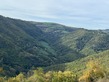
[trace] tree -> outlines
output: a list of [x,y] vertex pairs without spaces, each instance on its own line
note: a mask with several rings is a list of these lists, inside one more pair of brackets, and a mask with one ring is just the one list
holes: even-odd
[[97,61],[93,60],[89,61],[86,65],[86,69],[83,73],[83,74],[79,79],[80,82],[93,82],[100,78],[101,78],[105,77],[106,73],[104,69]]

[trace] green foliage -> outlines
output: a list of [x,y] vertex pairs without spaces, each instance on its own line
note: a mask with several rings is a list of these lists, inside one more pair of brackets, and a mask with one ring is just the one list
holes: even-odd
[[56,70],[54,71],[60,70],[64,71],[65,70],[72,70],[73,72],[79,76],[81,76],[84,69],[85,71],[86,67],[87,66],[85,66],[88,61],[93,59],[94,60],[98,60],[100,65],[102,65],[100,66],[105,68],[108,73],[109,71],[109,64],[108,66],[109,60],[109,50],[105,50],[107,51],[101,52],[99,54],[95,54],[87,56],[87,57],[76,60],[72,62],[61,64],[49,66],[45,68],[46,71],[51,70]]
[[36,70],[30,71],[32,72],[28,74],[31,74],[27,76],[28,75],[23,76],[25,75],[21,73],[15,77],[6,78],[2,77],[0,77],[0,82],[77,82],[77,76],[72,73],[71,71],[67,71],[61,72],[62,71],[57,72],[53,71],[50,71],[46,73],[45,73],[41,70],[40,69]]
[[[90,55],[104,51],[109,49],[109,34],[102,31],[90,30],[83,29],[70,27],[54,23],[48,23],[44,22],[44,23],[37,22],[33,22],[25,21],[14,19],[8,18],[1,16],[0,17],[0,66],[3,67],[7,76],[15,76],[15,75],[20,73],[21,72],[26,72],[33,67],[44,67],[52,65],[60,64],[69,62],[77,60],[87,56]],[[72,67],[77,71],[79,70],[79,69]],[[67,67],[66,68],[62,68],[63,70],[67,68]],[[67,65],[66,64],[64,65],[67,66]],[[85,67],[81,68],[82,69]]]
[[106,69],[100,65],[97,61],[92,60],[90,61],[86,64],[86,69],[82,71],[82,75],[81,76],[77,75],[71,71],[66,70],[64,71],[52,71],[44,72],[42,68],[38,68],[37,70],[31,70],[27,73],[25,74],[21,73],[14,77],[10,77],[6,78],[1,76],[0,78],[0,82],[101,82],[105,81],[103,82],[108,82],[108,78],[107,77],[109,76]]

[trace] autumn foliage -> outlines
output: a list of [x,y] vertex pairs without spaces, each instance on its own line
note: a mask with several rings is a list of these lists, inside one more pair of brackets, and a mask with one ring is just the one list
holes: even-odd
[[[44,72],[42,68],[38,68],[37,70],[30,70],[28,73],[24,74],[26,73],[21,73],[14,77],[10,77],[6,78],[8,77],[2,77],[1,75],[0,79],[0,82],[97,82],[101,81],[102,82],[102,78],[104,81],[104,77],[105,79],[107,75],[105,69],[96,61],[90,60],[92,61],[89,61],[86,65],[86,69],[84,70],[82,75],[77,75],[75,74],[71,71],[65,70],[67,71],[52,71]],[[3,68],[0,69],[2,73],[3,69]]]
[[86,69],[83,73],[83,74],[79,79],[80,82],[95,82],[100,78],[104,78],[106,75],[106,73],[104,69],[103,70],[103,66],[102,68],[97,61],[94,61],[92,60],[88,62],[86,66]]

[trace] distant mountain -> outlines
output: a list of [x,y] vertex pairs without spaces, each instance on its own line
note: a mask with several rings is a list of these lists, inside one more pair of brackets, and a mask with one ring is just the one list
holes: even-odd
[[0,16],[0,66],[4,68],[6,70],[6,74],[9,75],[14,75],[19,73],[21,71],[27,72],[30,68],[35,67],[44,67],[52,65],[64,63],[73,61],[81,58],[86,57],[89,55],[95,54],[109,49],[109,34],[102,31],[96,30],[86,30],[86,29],[70,27],[54,23],[38,22],[26,21],[15,19]]
[[109,33],[109,29],[107,29],[105,30],[103,31]]

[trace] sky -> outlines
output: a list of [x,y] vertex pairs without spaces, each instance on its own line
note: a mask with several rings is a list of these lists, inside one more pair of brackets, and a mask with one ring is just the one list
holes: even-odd
[[20,19],[31,21],[42,22],[51,22],[63,24],[69,26],[82,28],[91,29],[109,29],[109,0],[0,0],[0,15],[2,15],[8,17]]

